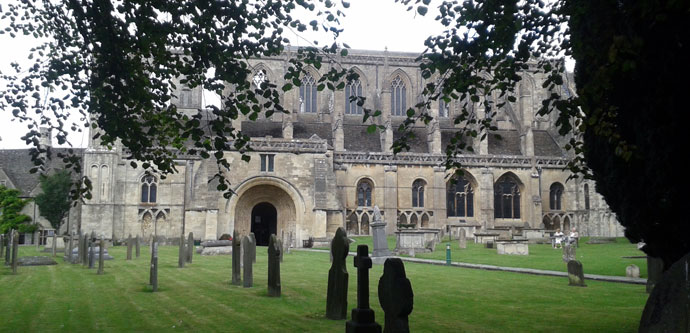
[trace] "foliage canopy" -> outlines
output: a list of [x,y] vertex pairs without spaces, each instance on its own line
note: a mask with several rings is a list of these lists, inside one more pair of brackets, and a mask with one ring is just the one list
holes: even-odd
[[31,224],[31,217],[21,213],[22,210],[30,200],[19,198],[20,192],[15,189],[11,189],[0,185],[0,233],[6,233],[10,230],[16,230],[21,233],[29,233],[34,232],[37,228],[36,224]]
[[53,228],[58,230],[64,219],[69,212],[72,202],[70,195],[73,183],[69,171],[65,170],[60,170],[50,175],[40,175],[40,185],[42,192],[36,196],[34,200],[38,206],[40,214],[48,220]]

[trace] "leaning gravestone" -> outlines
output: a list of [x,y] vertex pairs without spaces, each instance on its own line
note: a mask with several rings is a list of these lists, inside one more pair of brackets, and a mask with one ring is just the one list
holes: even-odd
[[18,264],[17,260],[18,254],[18,240],[19,236],[17,231],[13,229],[12,234],[12,260],[11,265],[13,274],[17,274],[17,268]]
[[639,267],[633,264],[632,264],[626,267],[626,277],[635,278],[639,278],[640,276],[640,271]]
[[104,270],[105,244],[103,236],[102,235],[100,239],[99,250],[99,258],[98,270],[97,274],[100,275],[104,274]]
[[251,253],[253,245],[252,238],[248,235],[242,238],[242,249],[244,253],[243,259],[243,287],[248,288],[252,287],[253,283],[253,274],[252,263],[253,265]]
[[673,264],[667,271],[663,273],[661,279],[657,280],[643,311],[638,332],[690,332],[690,272],[687,267],[690,267],[690,254],[686,254],[683,258]]
[[567,265],[569,281],[569,286],[577,286],[586,287],[584,277],[583,269],[582,265],[579,261],[575,260],[570,260]]
[[240,285],[242,281],[241,280],[241,245],[238,232],[234,230],[233,234],[232,247],[232,285]]
[[328,277],[327,302],[326,317],[330,319],[337,320],[346,319],[347,315],[347,302],[348,280],[349,277],[346,266],[346,259],[349,252],[349,241],[344,229],[340,226],[337,230],[331,244],[332,263]]
[[378,295],[380,304],[385,314],[385,318],[384,333],[404,333],[409,332],[408,316],[413,311],[413,293],[410,281],[407,278],[402,260],[398,258],[389,258],[385,261],[384,268],[384,272],[379,281],[378,288]]
[[280,263],[281,251],[280,243],[276,238],[275,234],[271,234],[270,237],[268,247],[268,297],[280,297],[281,295]]
[[187,255],[186,259],[187,263],[192,263],[194,247],[194,239],[193,234],[191,231],[188,235],[187,246]]
[[130,234],[127,241],[127,255],[126,260],[132,260],[132,252],[133,242],[131,234]]
[[374,206],[373,217],[373,222],[369,225],[372,231],[373,239],[373,250],[372,257],[390,256],[391,254],[388,248],[385,229],[386,222],[384,222],[379,209],[378,206]]
[[139,235],[136,235],[135,242],[135,254],[136,258],[139,258],[140,256],[140,239]]
[[184,268],[186,260],[187,254],[187,253],[185,249],[185,239],[184,234],[181,234],[179,243],[178,260],[178,268]]
[[663,262],[660,258],[650,257],[648,255],[647,259],[648,273],[647,271],[648,276],[647,280],[646,289],[647,293],[651,293],[655,285],[661,278],[663,274]]
[[467,247],[467,242],[466,233],[465,229],[460,229],[459,231],[458,244],[459,248],[464,249],[468,248]]
[[357,308],[352,309],[352,319],[346,322],[346,333],[365,333],[372,332],[381,333],[381,326],[375,322],[375,314],[369,305],[369,274],[368,270],[372,268],[372,261],[368,254],[368,245],[359,245],[357,248],[357,254],[354,259],[354,266],[357,267]]
[[250,250],[249,254],[252,259],[252,263],[256,263],[256,239],[254,233],[251,233],[250,231],[249,236],[253,242],[250,243],[254,245],[250,248]]

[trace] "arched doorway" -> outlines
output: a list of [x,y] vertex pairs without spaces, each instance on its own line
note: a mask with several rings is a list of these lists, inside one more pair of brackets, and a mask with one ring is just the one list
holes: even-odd
[[256,240],[256,245],[261,246],[267,246],[269,242],[270,234],[277,234],[277,212],[275,207],[271,204],[267,202],[263,202],[254,206],[251,213],[251,232],[254,233]]

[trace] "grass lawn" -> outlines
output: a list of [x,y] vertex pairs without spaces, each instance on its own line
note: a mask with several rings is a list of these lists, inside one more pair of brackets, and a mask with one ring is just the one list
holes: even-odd
[[[125,261],[125,247],[113,247],[109,252],[117,259],[106,262],[105,275],[101,276],[79,265],[64,264],[60,258],[56,266],[20,267],[16,277],[7,266],[0,268],[0,331],[18,332],[71,331],[218,331],[241,332],[343,332],[345,322],[324,319],[329,254],[292,251],[281,266],[283,295],[279,298],[267,298],[267,268],[266,247],[259,247],[254,273],[254,288],[244,288],[230,285],[231,260],[229,256],[208,257],[194,256],[194,263],[183,269],[177,269],[177,247],[161,247],[158,293],[151,293],[147,288],[149,264],[147,247],[142,252],[142,258]],[[414,310],[410,318],[411,332],[536,332],[540,331],[591,332],[632,332],[636,330],[647,296],[644,286],[591,281],[587,281],[588,288],[569,287],[566,278],[549,277],[406,263],[406,270],[415,292]],[[383,313],[378,303],[376,287],[383,267],[375,264],[370,276],[371,303],[379,323],[383,323]],[[349,308],[355,307],[356,299],[356,271],[348,257],[349,285]],[[19,255],[37,255],[35,247],[22,247]]]

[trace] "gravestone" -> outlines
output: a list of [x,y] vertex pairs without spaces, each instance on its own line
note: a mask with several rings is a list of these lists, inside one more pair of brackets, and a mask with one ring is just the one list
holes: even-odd
[[4,234],[0,234],[0,257],[1,259],[4,255],[5,243],[5,239]]
[[19,236],[17,231],[16,230],[12,230],[12,254],[11,259],[12,259],[11,263],[12,271],[13,274],[17,274],[17,268],[18,264],[17,260],[18,254],[18,242]]
[[56,256],[57,248],[57,231],[53,232],[52,247],[52,256],[54,257]]
[[249,236],[253,242],[250,243],[254,245],[248,250],[250,250],[249,254],[252,259],[252,263],[256,263],[256,239],[254,233],[251,233],[250,231]]
[[404,333],[409,332],[408,316],[413,311],[413,292],[410,281],[407,278],[402,260],[398,258],[388,258],[384,265],[384,272],[379,281],[378,288],[378,293],[379,301],[385,315],[384,333],[395,333],[399,332]]
[[4,239],[5,247],[4,245],[5,251],[5,265],[9,265],[11,260],[11,230],[7,235],[3,237]]
[[95,260],[94,245],[94,241],[91,239],[89,239],[89,244],[88,263],[88,267],[89,269],[93,269],[94,268]]
[[384,222],[380,212],[379,207],[375,205],[373,213],[373,221],[370,226],[372,232],[373,244],[374,249],[371,257],[390,256],[391,254],[388,248],[385,229],[386,222]]
[[69,236],[64,236],[69,238],[69,240],[66,240],[63,237],[64,251],[64,257],[68,257],[70,252],[71,252],[71,249],[69,245],[70,242],[68,241],[71,240],[71,235],[67,235]]
[[326,317],[330,319],[337,320],[346,319],[347,315],[347,301],[348,281],[349,277],[346,266],[346,259],[349,252],[349,241],[347,237],[346,232],[342,227],[339,227],[336,232],[331,244],[332,265],[329,271],[327,293],[327,304]]
[[576,260],[570,260],[567,265],[569,281],[569,286],[577,286],[586,287],[583,270],[582,264]]
[[83,240],[83,235],[80,230],[78,235],[76,249],[77,247],[77,254],[75,263],[77,264],[81,264],[82,262],[83,248],[82,250]]
[[67,257],[69,262],[72,263],[73,263],[73,258],[72,254],[73,248],[73,234],[70,234],[69,238],[68,247],[68,253],[66,253],[66,257]]
[[126,260],[132,260],[132,252],[133,242],[131,234],[130,233],[127,242],[127,255]]
[[241,278],[241,245],[238,232],[234,230],[233,234],[232,247],[233,248],[232,253],[232,285],[239,285],[242,283]]
[[140,239],[139,235],[136,235],[135,240],[135,254],[136,258],[139,258],[140,256]]
[[276,239],[277,246],[281,249],[279,259],[282,264],[283,261],[283,256],[284,252],[283,247],[283,243],[281,239]]
[[179,245],[178,258],[178,268],[184,268],[186,260],[187,254],[186,250],[185,249],[185,239],[184,234],[181,234],[180,237]]
[[640,276],[640,271],[639,267],[633,264],[632,264],[626,267],[626,277],[635,278],[639,278]]
[[280,297],[281,295],[280,263],[280,259],[282,250],[280,246],[280,242],[276,238],[275,234],[271,234],[270,237],[268,247],[268,297]]
[[652,257],[647,256],[647,264],[648,268],[647,272],[648,276],[647,280],[646,289],[647,293],[651,293],[655,285],[661,278],[663,274],[663,262],[660,258]]
[[150,283],[152,287],[152,292],[156,292],[158,288],[158,243],[154,242],[152,246],[152,256],[151,260],[150,279]]
[[466,233],[465,229],[461,229],[459,230],[458,245],[460,249],[466,249],[467,247],[467,242]]
[[105,246],[105,244],[103,236],[101,236],[99,246],[99,258],[98,270],[97,274],[100,275],[104,274]]
[[564,243],[563,241],[562,252],[563,250],[562,258],[565,263],[569,262],[572,260],[576,260],[576,247],[571,243],[567,241],[565,241]]
[[655,280],[655,284],[646,304],[641,318],[638,332],[690,332],[690,273],[687,268],[690,267],[690,254],[686,254],[685,256],[670,266],[668,270],[662,274],[661,280]]
[[191,264],[192,263],[194,247],[194,241],[193,234],[191,231],[188,235],[187,246],[187,256],[186,261]]
[[242,238],[242,248],[244,255],[242,259],[243,261],[243,287],[248,288],[252,287],[253,283],[253,271],[252,267],[253,263],[251,253],[253,245],[254,246],[252,237],[248,235]]
[[346,333],[366,333],[370,332],[381,333],[381,326],[375,322],[375,314],[369,305],[369,270],[372,266],[372,261],[368,254],[368,245],[359,245],[357,248],[357,254],[354,259],[354,266],[357,267],[357,308],[352,309],[351,320],[346,322]]

